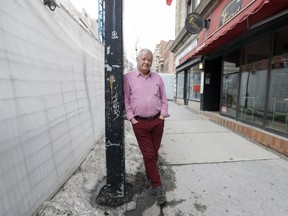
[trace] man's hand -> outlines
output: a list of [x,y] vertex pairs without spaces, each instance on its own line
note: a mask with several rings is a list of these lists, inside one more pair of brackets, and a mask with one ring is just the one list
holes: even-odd
[[163,120],[165,119],[164,115],[161,114],[159,117],[162,121]]
[[132,124],[136,124],[138,121],[133,117],[130,121]]

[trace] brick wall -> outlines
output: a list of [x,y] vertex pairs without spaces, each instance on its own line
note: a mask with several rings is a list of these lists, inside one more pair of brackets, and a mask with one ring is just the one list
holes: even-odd
[[231,129],[236,132],[241,134],[245,137],[268,147],[278,152],[287,156],[288,156],[288,139],[266,131],[251,126],[220,115],[217,113],[201,111],[200,113],[215,122],[221,125]]

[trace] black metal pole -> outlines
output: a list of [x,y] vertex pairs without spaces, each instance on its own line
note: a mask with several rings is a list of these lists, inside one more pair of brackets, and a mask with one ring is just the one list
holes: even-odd
[[122,0],[105,0],[105,125],[106,158],[107,180],[107,185],[103,188],[98,197],[97,203],[112,206],[116,206],[124,204],[125,186],[125,166],[124,143],[124,128],[123,83],[123,51],[122,28]]

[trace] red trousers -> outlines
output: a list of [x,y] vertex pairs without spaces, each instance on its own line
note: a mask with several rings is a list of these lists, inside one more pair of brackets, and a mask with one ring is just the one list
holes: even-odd
[[146,172],[147,177],[150,181],[153,187],[157,187],[162,186],[159,172],[157,163],[158,161],[158,151],[160,147],[161,142],[164,128],[164,120],[157,117],[153,119],[145,120],[147,119],[136,119],[139,123],[132,124],[133,128],[138,144],[143,156]]

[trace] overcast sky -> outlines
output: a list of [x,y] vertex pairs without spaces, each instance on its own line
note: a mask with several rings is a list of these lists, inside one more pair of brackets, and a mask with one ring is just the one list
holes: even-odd
[[[124,48],[127,55],[127,58],[131,61],[135,60],[136,50],[135,52],[135,47],[140,48],[148,48],[154,51],[155,46],[162,40],[166,40],[166,41],[175,39],[175,8],[176,0],[172,1],[171,6],[166,5],[166,0],[123,0],[123,36]],[[70,0],[75,7],[81,11],[83,7],[92,18],[98,18],[98,0]]]

